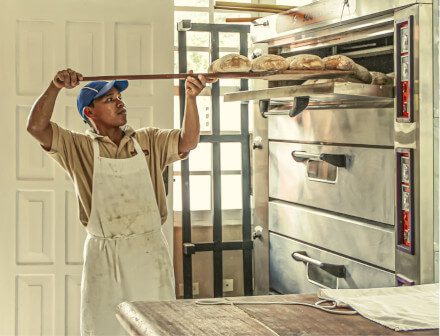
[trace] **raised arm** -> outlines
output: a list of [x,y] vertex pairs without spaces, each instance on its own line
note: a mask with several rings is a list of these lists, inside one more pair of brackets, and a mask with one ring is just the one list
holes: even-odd
[[50,123],[56,99],[60,90],[63,88],[68,88],[68,89],[76,87],[82,79],[82,75],[70,69],[58,71],[54,78],[46,90],[35,102],[30,111],[27,124],[27,129],[30,134],[39,141],[42,146],[47,150],[50,150],[52,143],[52,128]]
[[181,135],[179,142],[179,153],[184,153],[188,152],[196,147],[199,141],[200,131],[199,116],[196,101],[196,97],[198,96],[205,86],[207,81],[205,77],[200,75],[198,79],[190,76],[186,78],[185,87],[186,93],[185,106],[185,110],[182,124]]

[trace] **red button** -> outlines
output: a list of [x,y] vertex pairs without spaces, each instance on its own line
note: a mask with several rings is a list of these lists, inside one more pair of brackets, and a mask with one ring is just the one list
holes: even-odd
[[408,92],[408,81],[404,81],[403,83],[402,81],[402,91],[404,92]]
[[403,103],[406,104],[408,101],[408,93],[404,92],[402,96]]

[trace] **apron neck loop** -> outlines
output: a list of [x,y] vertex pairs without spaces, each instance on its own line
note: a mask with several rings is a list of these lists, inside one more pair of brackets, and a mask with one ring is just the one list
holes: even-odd
[[135,137],[131,138],[133,139],[134,148],[136,149],[137,154],[143,155],[143,151],[137,140],[136,141]]

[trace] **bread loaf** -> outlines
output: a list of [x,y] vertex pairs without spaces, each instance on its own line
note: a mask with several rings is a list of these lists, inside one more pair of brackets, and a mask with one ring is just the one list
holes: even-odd
[[251,68],[251,61],[246,57],[242,55],[236,54],[228,54],[214,61],[209,67],[208,72],[249,72]]
[[251,70],[255,72],[269,71],[278,70],[285,70],[288,68],[288,64],[286,60],[286,59],[281,56],[277,55],[263,55],[252,60],[252,63]]
[[300,55],[293,56],[286,58],[286,60],[289,65],[289,69],[296,70],[323,70],[324,68],[324,63],[320,57],[315,55],[307,54],[302,54]]
[[343,55],[335,55],[329,56],[324,58],[323,61],[325,65],[325,70],[337,70],[354,71],[354,77],[360,80],[365,83],[371,83],[372,77],[368,70],[364,67],[360,65],[355,63],[352,59]]
[[346,82],[357,83],[363,83],[363,82],[356,78],[349,76],[351,77],[341,78],[319,79],[310,79],[305,81],[302,85],[320,84],[329,83],[342,83]]
[[347,71],[354,70],[356,63],[351,59],[343,55],[332,55],[334,56],[329,56],[322,59],[324,63],[326,71],[327,70],[343,70]]
[[365,83],[370,84],[372,80],[372,76],[368,70],[364,67],[358,64],[355,64],[354,71],[354,76],[360,80]]
[[371,71],[370,73],[372,77],[371,84],[376,85],[392,85],[393,83],[393,79],[390,77],[389,77],[383,73],[379,72]]

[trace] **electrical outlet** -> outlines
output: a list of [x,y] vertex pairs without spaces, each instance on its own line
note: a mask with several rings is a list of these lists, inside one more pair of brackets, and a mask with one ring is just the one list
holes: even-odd
[[[196,282],[194,283],[193,284],[193,288],[192,286],[193,291],[193,295],[199,295],[199,284],[200,283]],[[184,296],[184,292],[183,285],[184,284],[180,283],[178,285],[178,294],[181,298],[182,297]]]
[[193,283],[193,288],[192,286],[193,291],[193,295],[199,295],[199,283],[195,282],[197,283]]
[[223,292],[232,292],[233,290],[233,279],[223,279]]

